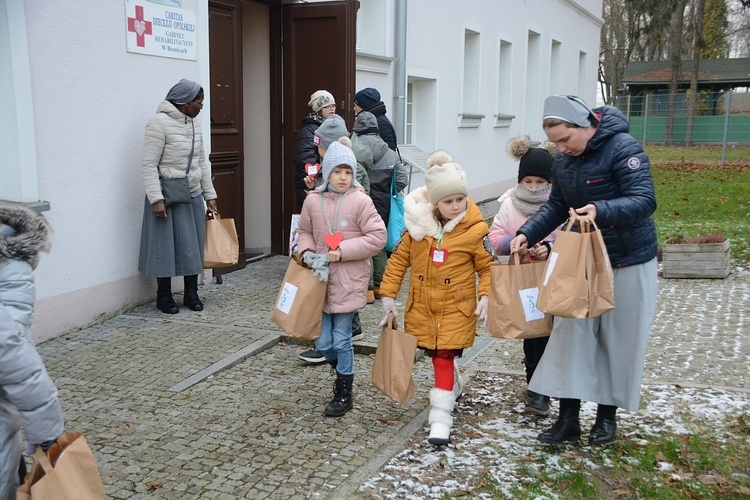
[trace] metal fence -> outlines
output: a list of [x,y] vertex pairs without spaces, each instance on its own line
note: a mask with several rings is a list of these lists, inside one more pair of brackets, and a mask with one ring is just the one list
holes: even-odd
[[[698,92],[693,117],[692,144],[697,145],[723,145],[724,150],[731,145],[750,145],[750,92]],[[665,143],[669,106],[669,92],[655,92],[641,96],[622,96],[617,98],[614,104],[625,114],[630,124],[630,134],[642,143]],[[683,92],[674,95],[673,128],[672,143],[676,145],[686,144],[689,93]],[[726,162],[724,154],[721,162]]]

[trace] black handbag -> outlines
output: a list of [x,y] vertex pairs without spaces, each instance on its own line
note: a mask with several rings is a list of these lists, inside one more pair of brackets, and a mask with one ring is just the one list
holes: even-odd
[[192,202],[189,184],[188,175],[191,169],[194,150],[195,137],[194,124],[193,125],[193,137],[191,151],[188,160],[188,165],[186,173],[184,177],[170,178],[163,177],[158,166],[159,176],[161,185],[161,189],[164,200],[165,206],[169,207],[176,204],[187,204]]

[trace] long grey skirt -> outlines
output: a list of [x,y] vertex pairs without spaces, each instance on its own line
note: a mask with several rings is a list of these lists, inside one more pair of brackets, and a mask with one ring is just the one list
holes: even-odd
[[615,309],[597,318],[589,319],[575,319],[555,317],[549,342],[529,384],[529,390],[553,397],[579,399],[637,411],[640,401],[640,392],[647,345],[655,312],[657,288],[657,262],[655,258],[646,263],[614,270],[614,289]]
[[167,220],[156,219],[147,197],[145,198],[138,270],[145,275],[155,277],[166,277],[196,275],[203,272],[204,247],[206,215],[203,199],[200,195],[192,198],[191,204],[180,204],[167,207]]

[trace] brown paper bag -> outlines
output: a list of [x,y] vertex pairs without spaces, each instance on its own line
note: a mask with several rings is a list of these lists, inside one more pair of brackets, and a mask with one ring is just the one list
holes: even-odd
[[589,303],[589,283],[587,277],[587,261],[590,245],[590,239],[587,235],[570,230],[578,218],[571,217],[569,224],[558,233],[553,248],[548,257],[540,290],[537,305],[540,310],[551,315],[572,318],[587,318]]
[[204,262],[203,267],[206,269],[224,267],[237,264],[239,256],[239,242],[234,219],[230,218],[223,219],[209,211],[207,215],[204,248]]
[[390,314],[388,324],[382,328],[371,372],[371,383],[395,402],[404,402],[415,396],[417,389],[412,374],[417,346],[417,337],[398,331],[395,318]]
[[594,230],[588,233],[590,240],[590,252],[588,261],[589,289],[589,305],[587,317],[592,318],[597,317],[615,308],[613,286],[614,277],[607,251],[600,231],[594,222]]
[[85,439],[81,433],[65,433],[52,445],[46,453],[38,446],[33,455],[33,465],[23,484],[17,490],[17,500],[33,500],[37,499],[50,500],[93,500],[106,499],[102,482],[92,453]]
[[499,338],[514,339],[522,339],[548,336],[552,330],[553,317],[540,311],[537,307],[539,289],[546,263],[541,261],[531,261],[527,253],[524,259],[518,262],[517,254],[512,254],[508,265],[494,263],[491,267],[491,282],[489,298],[487,330],[491,336]]
[[289,335],[295,338],[310,340],[318,338],[321,330],[323,306],[326,298],[327,290],[327,282],[321,282],[313,275],[312,270],[303,266],[297,260],[291,259],[283,281],[270,319]]

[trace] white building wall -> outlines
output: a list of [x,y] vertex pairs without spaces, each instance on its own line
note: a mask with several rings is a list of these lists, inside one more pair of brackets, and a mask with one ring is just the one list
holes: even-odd
[[[51,1],[24,1],[30,67],[39,198],[50,203],[51,211],[44,213],[54,230],[51,252],[43,257],[36,272],[37,294],[35,336],[38,341],[72,328],[89,324],[104,311],[110,314],[141,301],[155,289],[154,281],[137,273],[139,243],[144,194],[140,171],[140,163],[145,125],[171,86],[182,78],[208,81],[207,58],[204,63],[130,53],[126,52],[125,1],[103,2],[99,0]],[[207,25],[205,13],[198,11],[198,43],[207,43]],[[183,9],[206,9],[207,3],[195,0],[183,0]],[[204,46],[198,53],[208,53]],[[209,115],[204,107],[204,119]]]
[[[542,141],[546,138],[540,125],[543,102],[552,89],[557,93],[579,94],[591,105],[595,104],[597,65],[602,6],[602,0],[571,1],[567,0],[473,0],[469,3],[450,0],[405,0],[408,6],[406,54],[407,78],[433,79],[436,90],[434,124],[419,123],[422,132],[427,125],[434,127],[434,134],[421,134],[423,140],[414,144],[423,149],[445,149],[467,170],[472,197],[479,201],[497,196],[516,183],[517,162],[508,157],[505,148],[509,138],[528,133],[533,140]],[[480,38],[479,83],[479,119],[462,117],[463,112],[477,113],[476,109],[464,109],[464,30],[478,33]],[[369,86],[378,88],[393,120],[395,106],[393,96],[404,92],[395,88],[392,70],[387,76],[364,70],[373,60],[360,50],[357,61],[357,90]],[[511,120],[498,120],[496,116],[507,104],[499,103],[499,48],[502,41],[512,44],[510,89],[512,93],[510,114],[516,117]],[[382,9],[394,16],[396,0],[362,0],[363,4],[373,3],[360,11],[360,17]],[[538,48],[530,54],[528,44],[531,32]],[[395,37],[394,22],[389,22],[387,37]],[[560,60],[552,64],[553,43]],[[420,186],[421,177],[416,175],[413,185]],[[392,51],[381,55],[392,58],[396,55]],[[559,77],[549,73],[557,66]],[[361,17],[360,26],[367,26],[365,19]],[[580,60],[587,62],[579,72]]]

